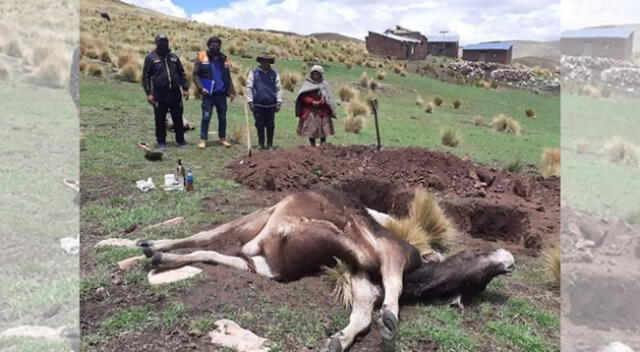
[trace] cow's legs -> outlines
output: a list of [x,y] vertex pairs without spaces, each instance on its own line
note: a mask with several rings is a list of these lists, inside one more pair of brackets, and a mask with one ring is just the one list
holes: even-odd
[[203,231],[189,237],[180,239],[166,239],[149,241],[143,240],[137,242],[143,248],[145,253],[148,257],[152,256],[155,251],[167,251],[180,248],[201,248],[212,244],[216,239],[225,238],[237,238],[244,242],[248,241],[259,233],[264,227],[273,212],[274,207],[257,210],[252,213],[226,223],[208,231]]
[[398,325],[399,303],[399,298],[402,292],[403,263],[395,262],[388,257],[382,259],[381,271],[382,281],[384,289],[384,300],[380,312],[379,322],[383,338],[390,340],[394,338]]
[[355,275],[351,280],[352,296],[352,309],[348,326],[341,331],[330,338],[328,344],[328,352],[340,352],[345,350],[352,345],[356,336],[369,327],[371,323],[374,305],[380,293],[378,287],[371,282],[366,274],[363,273]]
[[274,274],[263,256],[256,256],[244,258],[233,256],[224,255],[215,251],[195,251],[188,254],[177,254],[158,252],[154,253],[152,260],[152,264],[159,266],[161,268],[173,268],[195,263],[203,262],[206,263],[219,264],[245,271],[252,271],[258,274],[269,278],[273,278]]

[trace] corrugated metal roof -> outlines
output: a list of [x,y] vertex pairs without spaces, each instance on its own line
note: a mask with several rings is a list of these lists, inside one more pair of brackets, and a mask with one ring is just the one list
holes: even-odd
[[573,39],[584,38],[627,38],[634,32],[632,29],[616,27],[601,27],[599,28],[588,28],[576,30],[572,30],[566,31],[561,34],[561,38]]
[[443,39],[443,34],[431,34],[426,36],[429,42],[458,42],[459,40],[459,36],[454,34],[445,35]]
[[405,37],[397,35],[391,33],[387,33],[371,32],[380,35],[396,40],[406,42],[420,43],[421,41],[413,38]]
[[500,42],[488,42],[486,43],[471,44],[463,47],[463,50],[507,50],[511,49],[513,45],[512,43]]

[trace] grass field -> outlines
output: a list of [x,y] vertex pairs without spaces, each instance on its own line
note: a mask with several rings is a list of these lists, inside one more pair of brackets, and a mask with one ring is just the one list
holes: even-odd
[[[163,162],[149,163],[135,144],[142,140],[153,142],[152,112],[139,85],[111,79],[82,78],[81,121],[85,140],[81,158],[81,171],[85,200],[81,213],[83,237],[82,302],[93,299],[96,288],[103,287],[112,292],[135,297],[154,291],[146,282],[144,267],[124,274],[125,287],[112,284],[111,279],[116,261],[135,255],[136,251],[114,249],[94,250],[91,245],[102,238],[127,236],[123,231],[129,228],[140,229],[175,216],[185,216],[186,223],[174,229],[137,230],[135,236],[146,238],[184,237],[252,210],[251,206],[236,206],[251,196],[241,186],[223,177],[226,164],[232,159],[247,152],[245,147],[237,145],[229,149],[213,146],[201,152],[195,145],[198,139],[197,131],[187,132],[188,149],[178,149],[171,142]],[[525,162],[536,163],[543,147],[558,146],[559,106],[558,97],[537,95],[524,91],[461,87],[410,74],[406,78],[390,73],[384,80],[378,94],[383,142],[387,147],[418,146],[449,151],[461,156],[467,154],[474,160],[491,165],[506,165],[518,156]],[[443,303],[432,306],[408,306],[403,308],[398,348],[403,351],[428,350],[427,345],[453,351],[490,351],[495,346],[516,351],[558,351],[558,292],[550,288],[540,259],[523,257],[524,262],[512,277],[496,280],[488,291],[462,314]],[[209,328],[217,318],[231,318],[259,334],[280,343],[274,352],[292,346],[319,346],[325,337],[324,331],[341,329],[349,314],[335,304],[331,309],[317,309],[326,298],[306,290],[307,283],[290,283],[286,289],[297,293],[291,306],[271,299],[262,299],[252,290],[238,290],[245,304],[213,302],[203,311],[189,302],[196,292],[207,288],[216,277],[206,273],[203,278],[160,293],[171,304],[161,306],[140,302],[121,305],[96,321],[98,328],[88,331],[84,344],[88,351],[102,351],[115,343],[114,336],[133,336],[161,334],[172,329]],[[194,170],[196,185],[194,193],[138,192],[133,185],[135,180],[150,177],[158,184],[163,174],[173,172],[177,158]],[[533,107],[538,113],[538,119],[517,118],[526,130],[521,137],[504,135],[483,127],[476,127],[470,122],[478,114],[490,116],[501,113],[524,117],[524,107]],[[293,93],[286,92],[283,110],[277,115],[276,148],[289,148],[307,143],[295,134],[297,119],[293,117]],[[374,144],[375,137],[372,119],[368,118],[361,134],[348,134],[343,131],[344,112],[336,121],[337,135],[329,141],[342,144]],[[333,86],[356,81],[363,70],[349,70],[338,63],[327,67],[326,77]],[[427,100],[438,94],[446,102],[429,116],[415,105],[415,89]],[[439,132],[447,127],[453,127],[461,133],[463,142],[458,148],[441,146]],[[229,131],[244,124],[242,101],[232,103],[228,113]],[[184,114],[188,120],[199,124],[199,101],[187,101]],[[299,70],[302,64],[297,61],[278,61],[276,68],[280,70]],[[464,102],[457,111],[450,104],[456,98]],[[225,204],[212,210],[207,204],[220,200]],[[235,58],[249,67],[252,61]],[[368,348],[356,344],[355,351]],[[214,133],[217,125],[213,120],[212,129]],[[171,316],[168,324],[164,314]],[[256,135],[251,126],[252,139]],[[330,292],[326,283],[323,289]]]
[[[640,169],[609,162],[601,153],[606,142],[616,136],[625,138],[636,145],[640,145],[640,140],[637,133],[640,123],[637,117],[637,113],[640,103],[637,99],[619,98],[603,99],[565,94],[562,97],[563,174],[562,185],[563,198],[575,208],[594,213],[625,218],[640,210],[636,190],[640,188]],[[578,153],[576,146],[582,142],[584,152]]]

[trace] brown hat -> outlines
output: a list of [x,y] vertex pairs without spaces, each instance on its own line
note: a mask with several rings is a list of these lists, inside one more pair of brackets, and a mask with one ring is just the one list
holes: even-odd
[[264,52],[260,54],[258,54],[256,60],[257,62],[261,62],[263,60],[269,61],[272,64],[276,63],[275,62],[275,57],[269,53],[268,52]]

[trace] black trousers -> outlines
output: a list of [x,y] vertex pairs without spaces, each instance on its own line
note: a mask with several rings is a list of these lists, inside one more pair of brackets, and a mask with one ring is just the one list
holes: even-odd
[[266,147],[272,147],[275,128],[275,107],[258,107],[254,106],[253,112],[255,120],[255,126],[257,130],[258,138],[260,146],[264,148],[265,146],[265,132],[266,134]]
[[156,103],[154,108],[155,122],[155,131],[157,142],[160,144],[166,144],[166,116],[168,111],[170,111],[172,120],[174,125],[175,137],[178,144],[185,144],[184,134],[185,132],[183,124],[183,105],[181,92],[178,88],[170,91],[168,90],[152,92]]

